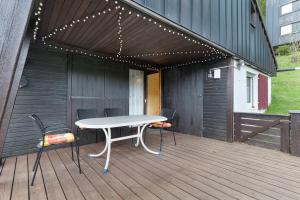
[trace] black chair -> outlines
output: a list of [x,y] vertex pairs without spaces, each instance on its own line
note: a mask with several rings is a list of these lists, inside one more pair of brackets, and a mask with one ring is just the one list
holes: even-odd
[[[35,123],[41,132],[42,137],[41,137],[40,141],[37,146],[38,149],[37,156],[36,160],[33,167],[34,174],[32,179],[31,186],[33,186],[37,171],[39,164],[40,166],[40,161],[42,154],[45,150],[48,147],[56,145],[69,144],[70,144],[71,148],[72,155],[72,159],[74,162],[73,147],[73,143],[75,143],[76,149],[77,159],[79,171],[81,174],[81,170],[79,156],[79,144],[78,146],[79,137],[73,134],[71,130],[69,128],[65,128],[56,130],[52,130],[46,131],[50,127],[45,127],[41,120],[40,119],[36,114],[33,114],[29,116]],[[60,132],[64,132],[65,133],[60,133]]]
[[[90,118],[94,118],[98,117],[98,113],[97,109],[77,109],[77,120],[87,119]],[[96,135],[96,143],[98,142],[98,138],[99,130],[95,129],[97,130],[92,130],[95,131]],[[80,130],[81,129],[77,128],[78,134],[80,134]]]
[[[155,129],[160,129],[160,151],[162,150],[163,134],[163,130],[166,129],[166,130],[171,129],[173,136],[174,144],[176,147],[176,142],[175,133],[174,129],[176,121],[176,110],[174,109],[166,108],[162,108],[161,113],[160,115],[166,117],[167,119],[167,120],[163,122],[159,122],[153,123],[148,126],[148,128]],[[146,131],[145,129],[145,133],[144,142],[146,138]]]
[[106,108],[105,107],[104,112],[105,117],[109,117],[120,116],[122,115],[122,110],[119,108]]
[[[105,107],[104,112],[105,117],[110,117],[121,116],[122,114],[122,109],[118,108],[106,108]],[[114,128],[117,129],[119,131],[119,135],[122,136],[122,128]]]

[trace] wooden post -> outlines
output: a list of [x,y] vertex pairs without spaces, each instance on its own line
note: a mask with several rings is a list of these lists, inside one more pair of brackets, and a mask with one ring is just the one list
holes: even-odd
[[300,156],[300,110],[295,110],[293,111],[289,111],[289,112],[291,116],[291,133],[290,142],[291,150],[291,154],[296,156]]
[[290,128],[289,124],[283,124],[283,127],[281,127],[280,145],[280,149],[281,151],[286,153],[290,153]]
[[234,113],[234,141],[240,141],[241,137],[241,114],[239,113]]
[[[17,88],[12,85],[19,83],[20,75],[23,67],[19,67],[23,64],[24,53],[20,53],[21,46],[24,45],[23,39],[26,32],[27,27],[31,12],[31,9],[33,4],[33,0],[20,1],[18,0],[10,0],[8,1],[0,1],[0,10],[1,14],[0,23],[1,28],[0,35],[0,103],[0,158],[2,155],[3,147],[6,135],[8,123],[10,116],[7,112],[13,105],[16,93],[13,88]],[[25,57],[26,59],[27,52]]]
[[234,75],[234,69],[233,67],[229,67],[228,69],[227,84],[227,134],[226,136],[227,142],[233,142],[234,138],[234,118],[233,105],[233,101],[234,89],[233,85]]

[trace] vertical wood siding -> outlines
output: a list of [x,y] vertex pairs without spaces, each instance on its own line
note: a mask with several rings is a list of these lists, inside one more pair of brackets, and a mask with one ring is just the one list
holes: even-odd
[[265,72],[272,75],[276,74],[275,61],[272,55],[272,51],[267,41],[267,35],[263,28],[263,22],[257,17],[255,28],[250,25],[251,17],[251,0],[134,0],[144,6],[189,29],[238,55],[248,62],[253,63],[260,69]]
[[34,48],[29,51],[28,58],[28,63],[25,67],[23,74],[27,79],[29,83],[27,87],[18,90],[12,114],[4,147],[4,156],[20,154],[20,153],[31,152],[35,150],[38,140],[41,136],[40,132],[34,125],[28,115],[35,113],[40,116],[43,121],[47,122],[47,126],[53,126],[56,128],[66,127],[66,121],[67,123],[66,115],[67,111],[66,107],[67,97],[67,88],[66,59],[65,55],[46,51],[44,50]]
[[194,66],[189,66],[179,69],[173,69],[164,71],[163,76],[163,107],[172,108],[176,109],[177,113],[177,121],[176,130],[183,133],[197,135],[202,136],[203,110],[203,67],[196,65]]
[[203,102],[203,135],[206,137],[218,139],[222,140],[226,140],[227,135],[229,130],[227,129],[228,123],[228,112],[231,112],[229,107],[228,98],[230,94],[229,88],[227,86],[227,82],[232,80],[228,80],[229,74],[229,69],[225,68],[221,69],[221,78],[217,79],[207,78],[207,74],[210,68],[220,67],[224,66],[228,66],[228,62],[222,62],[209,65],[205,70],[205,74],[203,94],[204,99]]
[[[71,106],[71,118],[69,126],[76,130],[74,123],[76,120],[76,110],[80,108],[96,108],[98,111],[99,117],[104,117],[104,108],[120,108],[123,115],[129,115],[129,69],[127,66],[120,64],[115,64],[103,62],[95,59],[76,55],[71,58],[71,65],[69,70],[71,71],[71,85],[69,88],[68,96]],[[94,142],[94,134],[82,134],[82,143]],[[113,135],[119,134],[119,130],[113,131]]]
[[194,65],[179,69],[175,69],[164,71],[163,76],[163,106],[177,109],[178,118],[177,131],[188,134],[201,135],[212,138],[231,141],[227,137],[229,132],[231,131],[228,125],[230,121],[228,113],[232,113],[232,108],[228,105],[231,103],[229,98],[230,92],[228,86],[228,82],[233,81],[229,75],[229,69],[225,68],[221,70],[221,79],[208,79],[207,75],[209,68],[228,66],[230,61],[226,60],[221,62],[204,65]]
[[[24,88],[19,88],[14,106],[4,147],[4,156],[14,155],[36,151],[36,145],[41,135],[39,131],[34,125],[28,115],[35,113],[40,116],[46,125],[54,128],[73,127],[76,119],[76,110],[79,108],[97,108],[100,116],[104,116],[104,108],[115,107],[121,108],[124,114],[128,114],[129,96],[129,68],[125,65],[102,62],[98,60],[81,56],[72,56],[65,54],[55,52],[51,52],[39,47],[34,47],[30,49],[28,56],[28,64],[25,66],[24,73],[30,84]],[[95,134],[83,134],[81,139],[84,143],[95,142]]]

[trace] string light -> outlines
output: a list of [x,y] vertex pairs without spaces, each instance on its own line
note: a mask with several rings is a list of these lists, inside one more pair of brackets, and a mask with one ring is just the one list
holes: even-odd
[[89,51],[81,49],[73,49],[69,48],[54,44],[51,44],[44,41],[45,42],[41,43],[47,47],[57,50],[64,51],[62,52],[67,52],[79,54],[91,57],[94,57],[103,60],[109,60],[117,62],[125,63],[130,64],[135,67],[144,69],[152,71],[159,71],[159,69],[149,64],[142,64],[135,62],[137,61],[111,56],[101,55],[93,53]]
[[[196,60],[190,61],[183,63],[173,65],[162,68],[162,70],[172,69],[185,66],[194,64],[198,64],[202,63],[209,62],[221,59],[223,58],[222,56],[217,56],[217,57],[201,60]],[[227,57],[226,55],[225,58]]]
[[[53,47],[56,49],[59,47],[51,45],[52,44],[47,45],[46,40],[52,39],[52,37],[60,32],[63,32],[81,23],[85,23],[90,20],[94,20],[100,16],[109,14],[112,10],[117,10],[118,16],[117,24],[118,26],[118,32],[119,48],[117,53],[116,51],[116,57],[108,56],[97,56],[97,54],[93,54],[89,53],[85,50],[78,51],[78,50],[63,49],[67,51],[78,53],[85,55],[90,55],[94,57],[133,64],[138,67],[141,67],[153,70],[158,70],[158,69],[149,65],[143,65],[136,63],[131,60],[127,58],[151,57],[156,56],[173,55],[177,55],[179,54],[184,55],[199,54],[206,57],[201,60],[193,61],[165,67],[162,69],[167,69],[191,64],[207,62],[218,59],[222,58],[226,58],[226,54],[211,46],[203,42],[193,38],[181,32],[172,29],[172,28],[159,23],[149,16],[142,13],[139,13],[124,7],[121,7],[118,0],[113,0],[114,5],[114,9],[111,8],[111,7],[104,10],[99,10],[89,15],[73,20],[69,23],[68,23],[56,28],[46,35],[40,38],[48,47]],[[123,13],[134,16],[138,19],[143,21],[143,23],[150,23],[165,33],[173,35],[192,43],[195,45],[209,49],[205,51],[201,50],[187,51],[161,52],[144,53],[140,53],[136,55],[121,55],[124,46],[123,35],[122,18]],[[40,16],[42,12],[43,3],[40,3],[35,14],[37,17],[35,24],[34,32],[33,36],[36,41],[38,29],[41,20]],[[111,0],[105,0],[107,3]],[[205,58],[212,57],[208,59]]]
[[212,55],[217,54],[213,51],[214,52],[210,51],[201,51],[197,50],[199,51],[183,51],[169,52],[165,52],[149,53],[145,53],[134,55],[130,55],[122,56],[126,58],[132,58],[145,57],[162,56],[167,55],[171,55],[186,54],[184,55],[193,54],[202,54],[206,56],[207,55]]
[[[123,46],[122,33],[122,28],[121,21],[122,17],[122,13],[121,10],[118,14],[118,30],[119,28],[118,32],[119,48],[119,50],[117,54],[117,56],[118,58],[121,54]],[[122,10],[124,9],[123,7]]]
[[39,2],[38,5],[37,10],[34,14],[36,18],[35,25],[34,23],[33,35],[33,39],[36,40],[37,38],[37,33],[39,29],[39,25],[41,20],[40,15],[42,14],[43,2]]

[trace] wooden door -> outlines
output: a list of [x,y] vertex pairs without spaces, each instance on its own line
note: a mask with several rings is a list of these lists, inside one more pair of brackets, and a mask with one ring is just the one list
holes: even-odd
[[153,74],[147,75],[147,114],[150,115],[159,115],[161,110],[161,74],[159,73],[155,73]]

